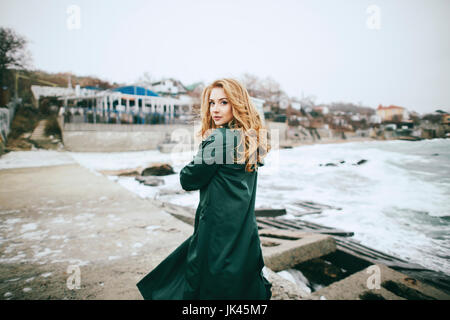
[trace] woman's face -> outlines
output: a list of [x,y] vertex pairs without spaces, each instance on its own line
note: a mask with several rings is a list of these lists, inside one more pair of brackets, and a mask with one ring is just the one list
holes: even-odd
[[211,92],[209,102],[210,113],[213,120],[216,126],[221,126],[227,123],[233,119],[232,108],[230,103],[224,92],[223,88],[214,87]]

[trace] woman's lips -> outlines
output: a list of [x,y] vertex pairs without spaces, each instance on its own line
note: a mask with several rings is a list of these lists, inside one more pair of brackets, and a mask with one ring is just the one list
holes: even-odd
[[213,117],[214,120],[218,120],[222,118],[220,117]]

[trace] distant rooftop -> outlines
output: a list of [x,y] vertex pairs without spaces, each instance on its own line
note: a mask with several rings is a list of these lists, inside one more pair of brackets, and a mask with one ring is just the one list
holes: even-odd
[[126,94],[136,95],[149,96],[159,96],[158,94],[150,90],[143,87],[137,86],[126,86],[117,88],[110,90],[120,92]]
[[392,105],[385,107],[381,105],[379,105],[377,109],[379,110],[384,109],[405,109],[405,108],[398,106]]

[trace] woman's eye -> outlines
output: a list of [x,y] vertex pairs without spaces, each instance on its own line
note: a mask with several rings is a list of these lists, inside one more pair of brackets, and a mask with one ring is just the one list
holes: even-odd
[[[226,101],[221,101],[221,104],[224,105],[228,104],[228,102]],[[214,103],[215,102],[211,101],[209,102],[209,106],[213,105]]]

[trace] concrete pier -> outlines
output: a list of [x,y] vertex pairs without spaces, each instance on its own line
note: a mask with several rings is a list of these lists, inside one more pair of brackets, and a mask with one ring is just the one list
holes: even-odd
[[[142,199],[106,177],[74,163],[65,165],[0,170],[0,299],[142,299],[135,285],[145,274],[151,270],[191,234],[193,228],[162,210],[150,201]],[[71,290],[67,283],[73,280],[78,271],[80,278],[80,288]]]

